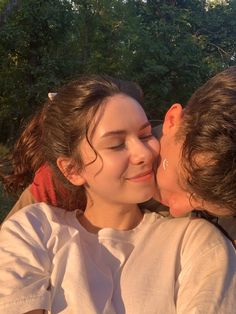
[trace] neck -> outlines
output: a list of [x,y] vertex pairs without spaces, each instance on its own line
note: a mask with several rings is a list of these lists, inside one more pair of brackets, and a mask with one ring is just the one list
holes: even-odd
[[134,228],[139,224],[142,219],[143,215],[139,207],[136,205],[130,204],[132,205],[109,204],[103,205],[105,204],[95,204],[88,204],[84,212],[85,213],[78,218],[83,227],[89,231],[89,232],[96,233],[103,228],[112,228],[118,230],[130,230]]

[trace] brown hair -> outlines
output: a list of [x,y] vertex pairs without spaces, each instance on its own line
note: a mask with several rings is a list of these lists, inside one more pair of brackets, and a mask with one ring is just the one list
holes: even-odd
[[[11,173],[2,177],[6,190],[11,191],[25,188],[31,182],[36,171],[40,166],[46,162],[51,166],[55,174],[66,183],[67,188],[71,190],[71,194],[72,202],[76,203],[80,197],[79,204],[84,203],[85,198],[83,188],[73,187],[63,176],[58,169],[56,164],[57,158],[61,156],[70,157],[79,170],[82,168],[83,164],[77,149],[80,142],[84,137],[88,137],[88,129],[95,114],[108,97],[118,94],[125,94],[133,98],[142,104],[143,100],[143,94],[141,89],[136,83],[121,80],[106,76],[98,76],[93,75],[82,77],[61,87],[52,100],[48,99],[42,108],[41,112],[37,113],[26,127],[15,146],[13,152],[11,159],[12,169]],[[60,204],[65,209],[66,205]]]
[[45,158],[43,152],[42,154],[42,126],[44,114],[44,110],[37,112],[28,123],[15,144],[10,155],[6,156],[1,162],[1,169],[3,169],[1,173],[1,179],[3,183],[5,191],[12,194],[20,192],[29,184],[32,182],[35,173],[40,166],[45,162]]
[[197,196],[204,201],[218,205],[219,209],[222,208],[222,214],[236,214],[236,113],[236,67],[230,67],[209,80],[192,95],[184,111],[183,123],[178,134],[184,140],[182,152],[182,164],[187,175],[187,190],[191,191],[193,197]]

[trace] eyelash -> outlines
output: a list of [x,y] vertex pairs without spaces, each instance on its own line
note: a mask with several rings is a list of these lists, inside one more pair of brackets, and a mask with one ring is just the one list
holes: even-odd
[[[109,147],[109,149],[113,150],[117,150],[122,149],[125,147],[125,143],[122,143],[116,146]],[[145,141],[153,137],[153,134],[149,134],[141,137],[138,138],[141,140]]]
[[140,137],[141,140],[144,140],[149,139],[153,137],[153,134],[150,134]]
[[109,147],[109,149],[113,150],[117,150],[122,149],[126,146],[124,145],[126,144],[122,143],[116,146]]

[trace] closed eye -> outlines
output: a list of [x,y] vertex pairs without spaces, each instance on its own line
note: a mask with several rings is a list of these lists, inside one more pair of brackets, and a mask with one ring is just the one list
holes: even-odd
[[125,143],[121,143],[121,144],[109,147],[109,149],[114,150],[119,150],[125,148]]
[[[121,143],[120,144],[108,147],[108,149],[115,150],[120,150],[125,148],[126,146],[127,145],[123,142]],[[149,140],[149,139],[154,137],[152,133],[148,134],[140,136],[139,135],[139,139],[142,141],[146,141]]]
[[139,139],[142,140],[147,140],[153,137],[153,134],[148,134],[146,135],[140,136]]

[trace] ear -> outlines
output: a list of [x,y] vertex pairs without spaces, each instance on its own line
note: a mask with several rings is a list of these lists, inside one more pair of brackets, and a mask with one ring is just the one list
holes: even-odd
[[173,132],[175,133],[179,127],[179,126],[181,123],[183,115],[183,109],[181,105],[177,103],[175,104],[173,104],[166,113],[163,125],[163,129],[162,130],[164,135],[168,134],[169,132]]
[[86,181],[81,174],[79,174],[75,167],[71,167],[71,159],[66,157],[59,157],[57,160],[57,165],[60,170],[62,173],[73,185],[80,186],[86,183]]

